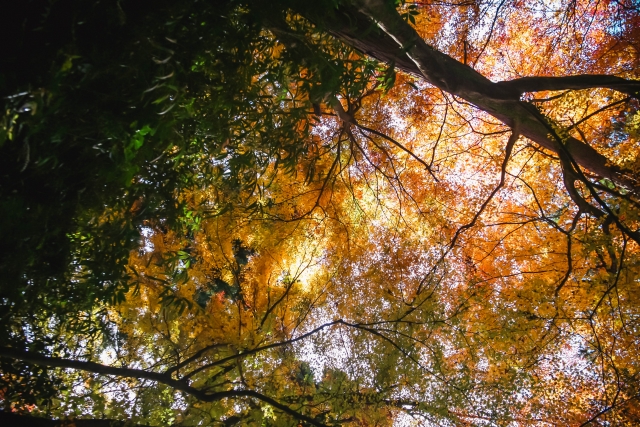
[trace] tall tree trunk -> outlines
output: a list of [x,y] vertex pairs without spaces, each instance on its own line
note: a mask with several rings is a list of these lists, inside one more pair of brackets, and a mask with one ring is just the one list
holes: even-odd
[[545,116],[532,104],[520,100],[521,93],[547,90],[580,89],[599,87],[612,88],[636,97],[640,91],[640,82],[627,80],[613,76],[590,75],[561,77],[533,77],[494,83],[470,67],[435,49],[424,42],[413,28],[402,19],[391,3],[383,0],[354,0],[351,6],[342,6],[332,14],[321,13],[306,2],[296,2],[295,10],[337,38],[369,56],[396,67],[470,103],[511,127],[518,123],[519,133],[561,157],[571,158],[579,165],[590,172],[633,190],[639,189],[637,178],[630,173],[610,164],[609,160],[588,144],[572,137],[559,138],[554,129],[562,128]]

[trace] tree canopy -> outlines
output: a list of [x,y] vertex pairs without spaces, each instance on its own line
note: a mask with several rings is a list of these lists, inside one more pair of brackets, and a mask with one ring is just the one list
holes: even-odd
[[425,0],[231,0],[133,1],[31,0],[2,17],[0,148],[0,419],[27,425],[266,426],[636,425],[640,420],[640,59],[640,8],[635,0]]

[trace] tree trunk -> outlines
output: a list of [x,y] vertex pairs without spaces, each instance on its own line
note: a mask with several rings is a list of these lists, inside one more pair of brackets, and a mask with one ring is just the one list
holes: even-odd
[[354,0],[353,6],[341,6],[335,13],[322,15],[307,2],[295,5],[296,11],[347,44],[371,57],[396,67],[470,103],[511,127],[517,122],[521,134],[545,148],[561,156],[571,158],[579,165],[590,172],[633,190],[638,189],[638,183],[635,177],[611,164],[603,155],[586,143],[571,137],[561,139],[553,129],[561,128],[539,112],[533,104],[520,101],[521,93],[547,90],[580,89],[599,87],[608,87],[636,96],[640,91],[640,81],[630,81],[613,76],[592,75],[560,77],[531,77],[505,82],[492,82],[470,67],[439,51],[426,44],[409,24],[404,21],[390,3],[382,0]]

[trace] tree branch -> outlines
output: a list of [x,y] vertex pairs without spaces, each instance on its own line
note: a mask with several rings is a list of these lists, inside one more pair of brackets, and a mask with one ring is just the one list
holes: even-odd
[[122,368],[114,367],[92,362],[45,356],[34,352],[30,352],[8,347],[0,347],[0,357],[20,360],[42,366],[74,369],[104,375],[118,376],[124,378],[130,378],[150,380],[168,385],[176,389],[195,395],[199,394],[198,390],[191,387],[185,382],[180,380],[175,380],[168,375],[160,373],[131,368]]
[[518,121],[521,135],[528,138],[554,153],[559,153],[565,149],[569,151],[572,157],[579,165],[600,176],[632,190],[637,187],[636,180],[627,171],[621,170],[590,145],[574,138],[564,141],[565,148],[560,147],[557,141],[550,136],[544,121],[550,121],[530,103],[520,101],[521,91],[558,90],[569,88],[610,87],[627,93],[640,91],[640,82],[626,80],[616,76],[592,75],[560,77],[527,77],[506,82],[494,83],[470,67],[439,51],[426,43],[409,24],[402,19],[391,3],[380,0],[354,0],[351,6],[342,4],[330,20],[318,15],[312,6],[305,6],[303,1],[292,6],[299,13],[323,28],[341,40],[375,59],[388,63],[466,101],[511,127]]
[[198,368],[184,376],[183,378],[188,378],[203,370],[224,364],[239,357],[245,357],[265,350],[282,346],[302,340],[324,329],[337,324],[344,323],[340,320],[333,321],[323,324],[312,330],[295,338],[288,340],[270,344],[252,349],[235,355],[224,358]]
[[61,358],[44,356],[33,352],[29,352],[8,347],[0,347],[0,357],[21,360],[42,366],[72,369],[124,378],[147,379],[170,386],[177,390],[187,393],[204,402],[218,401],[227,398],[252,397],[264,402],[299,420],[304,421],[318,427],[328,427],[312,418],[298,412],[268,396],[253,390],[230,390],[211,393],[204,392],[188,385],[186,381],[173,379],[168,374],[147,371],[138,369],[113,367],[93,362],[80,361]]
[[634,80],[628,80],[620,77],[608,75],[583,74],[583,75],[552,77],[525,77],[507,81],[496,82],[495,85],[515,97],[519,97],[526,92],[553,91],[568,90],[566,89],[576,90],[596,88],[609,88],[629,95],[638,98],[640,94],[640,81]]
[[500,181],[488,197],[483,203],[470,222],[458,228],[448,247],[447,252],[453,248],[462,232],[467,229],[473,227],[480,216],[489,203],[498,191],[504,186],[506,174],[506,168],[510,158],[515,143],[520,135],[516,126],[515,125],[510,136],[505,149],[505,156],[502,164]]

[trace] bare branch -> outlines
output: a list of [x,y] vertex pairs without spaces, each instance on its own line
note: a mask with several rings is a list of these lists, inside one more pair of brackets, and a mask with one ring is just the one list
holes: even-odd
[[463,231],[472,227],[473,227],[484,210],[495,195],[504,185],[506,173],[506,167],[510,158],[513,147],[519,136],[517,126],[515,126],[505,148],[505,156],[502,164],[500,181],[476,213],[470,222],[460,227],[456,232],[449,245],[449,250],[454,247],[459,237]]

